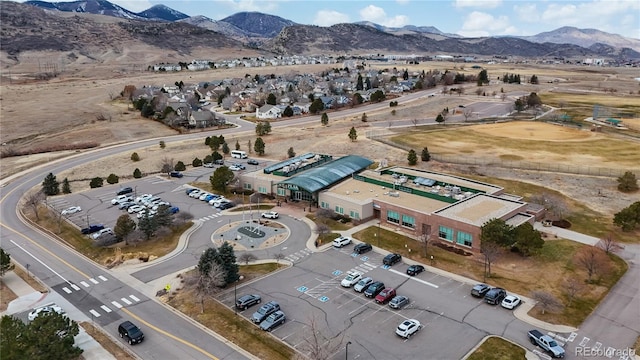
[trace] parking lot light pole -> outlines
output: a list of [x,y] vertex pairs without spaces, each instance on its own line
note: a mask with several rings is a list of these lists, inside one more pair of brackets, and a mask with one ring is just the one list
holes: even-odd
[[238,280],[237,279],[234,283],[234,312],[236,316],[237,314],[237,284]]
[[351,341],[349,341],[346,343],[345,352],[345,360],[348,360],[348,347],[351,343],[352,345]]

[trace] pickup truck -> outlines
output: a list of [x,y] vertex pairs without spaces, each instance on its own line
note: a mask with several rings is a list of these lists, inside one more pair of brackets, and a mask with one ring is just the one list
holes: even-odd
[[532,344],[539,346],[555,358],[564,358],[565,354],[565,351],[554,339],[547,335],[542,334],[539,330],[532,330],[528,332],[528,336]]

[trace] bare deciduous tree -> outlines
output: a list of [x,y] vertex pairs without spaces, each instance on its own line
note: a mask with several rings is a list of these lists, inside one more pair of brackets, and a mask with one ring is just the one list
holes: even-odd
[[547,193],[542,193],[531,197],[531,202],[538,204],[544,207],[548,212],[552,220],[560,220],[564,218],[569,212],[568,207],[564,200],[557,196]]
[[502,249],[496,243],[487,241],[483,241],[481,245],[481,251],[484,257],[485,263],[485,277],[491,277],[491,264],[497,261],[502,253]]
[[323,235],[328,233],[332,231],[331,230],[329,226],[327,224],[323,223],[316,223],[316,225],[315,232],[319,235]]
[[424,256],[426,257],[428,253],[428,245],[432,244],[431,235],[431,226],[427,226],[425,230],[424,228],[423,231],[418,237],[418,240],[422,243],[424,252]]
[[201,313],[204,313],[204,303],[206,297],[215,295],[222,287],[226,285],[226,272],[223,266],[215,262],[212,262],[208,274],[197,273],[198,280],[197,278],[196,292],[200,298],[201,308]]
[[473,111],[471,109],[465,108],[463,112],[463,115],[464,117],[466,123],[473,113]]
[[[344,338],[344,333],[332,337],[320,328],[320,325],[316,317],[311,316],[307,324],[308,328],[304,333],[304,340],[298,349],[305,354],[309,360],[322,360],[329,359],[334,354],[343,346]],[[329,329],[327,325],[325,329]]]
[[591,282],[594,275],[600,275],[604,274],[607,270],[608,264],[606,256],[602,250],[593,246],[589,246],[582,249],[575,255],[575,259],[576,263],[584,268],[587,272],[588,277],[587,281]]
[[238,257],[238,261],[243,262],[244,262],[246,266],[250,262],[257,260],[257,257],[254,255],[248,252],[247,252],[240,254]]
[[562,309],[562,303],[554,296],[552,294],[545,291],[538,290],[531,293],[532,297],[537,303],[540,307],[543,315],[547,311],[552,312],[556,312]]
[[411,121],[415,128],[416,126],[417,128],[417,125],[419,121],[417,118],[413,118]]
[[610,253],[618,251],[621,247],[613,238],[612,234],[608,234],[608,235],[601,239],[600,240],[597,245],[600,249],[604,250],[606,254],[610,254]]
[[584,287],[582,283],[574,278],[569,278],[565,280],[564,285],[564,292],[567,297],[569,301],[567,306],[571,306],[571,305],[573,301],[576,297],[582,291]]
[[317,210],[316,213],[317,218],[323,222],[324,222],[327,220],[332,218],[333,214],[334,214],[332,210],[323,208],[321,208]]
[[46,196],[42,190],[38,190],[27,195],[26,200],[26,205],[31,208],[32,212],[33,211],[36,218],[36,222],[40,220],[38,210],[40,205],[46,198]]
[[175,215],[175,222],[173,222],[177,225],[180,225],[185,223],[193,219],[193,215],[189,212],[180,211],[180,212]]
[[166,157],[164,157],[161,161],[160,166],[161,168],[161,172],[168,174],[172,171],[174,171],[175,164],[174,163],[174,159]]
[[273,255],[273,256],[277,263],[279,263],[279,261],[285,258],[284,254],[280,253],[277,253]]

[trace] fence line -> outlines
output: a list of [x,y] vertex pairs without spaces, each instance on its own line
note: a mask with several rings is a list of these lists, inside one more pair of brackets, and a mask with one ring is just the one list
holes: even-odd
[[[504,160],[486,157],[478,157],[454,155],[442,155],[430,153],[432,159],[440,162],[465,165],[492,167],[549,172],[606,177],[620,177],[627,171],[631,171],[640,175],[640,169],[632,169],[626,170],[592,166],[568,164],[563,163]],[[366,132],[366,137],[372,140],[376,141],[407,151],[412,150],[409,146],[400,144],[393,142],[387,138],[393,132],[384,130],[372,130]],[[413,149],[419,152],[422,149]]]

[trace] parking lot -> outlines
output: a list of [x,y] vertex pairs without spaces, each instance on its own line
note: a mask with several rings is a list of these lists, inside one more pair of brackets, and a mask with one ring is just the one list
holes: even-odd
[[[306,340],[310,335],[308,324],[313,316],[323,334],[329,338],[344,335],[344,343],[351,341],[348,351],[350,359],[391,359],[424,358],[426,354],[435,359],[461,358],[489,333],[511,337],[525,343],[528,326],[516,319],[510,311],[498,306],[488,305],[481,299],[470,296],[471,286],[434,273],[424,272],[412,278],[405,274],[407,265],[401,262],[391,267],[382,266],[383,255],[372,251],[359,256],[351,253],[353,245],[349,245],[341,249],[331,249],[308,258],[289,269],[238,289],[237,296],[252,293],[260,294],[264,302],[274,300],[280,304],[287,317],[285,324],[273,330],[273,334],[303,352]],[[397,290],[398,294],[410,297],[410,304],[398,311],[339,284],[349,270],[358,271]],[[395,329],[404,319],[417,319],[424,328],[408,340],[396,336]],[[233,293],[227,293],[222,300],[230,306],[234,303]],[[250,317],[258,305],[241,312],[243,316]],[[342,350],[338,350],[333,358],[343,358],[345,349],[344,344]]]

